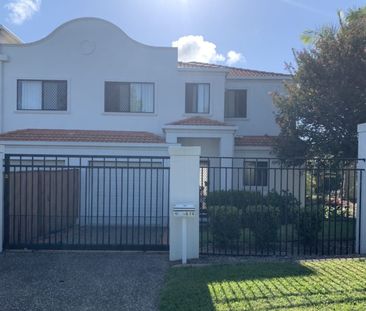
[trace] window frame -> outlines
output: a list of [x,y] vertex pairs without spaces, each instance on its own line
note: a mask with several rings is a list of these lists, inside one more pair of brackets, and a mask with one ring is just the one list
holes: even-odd
[[[16,92],[16,111],[40,112],[44,111],[47,112],[67,112],[69,108],[68,84],[68,80],[56,79],[17,79]],[[66,83],[66,108],[64,109],[44,109],[44,83],[46,83],[47,82],[61,82]],[[41,82],[42,86],[42,95],[41,93],[42,102],[41,104],[42,108],[40,109],[29,109],[21,108],[20,83],[24,81]]]
[[[209,115],[211,112],[211,84],[207,82],[185,82],[185,93],[184,91],[185,96],[185,100],[184,105],[185,103],[185,114],[189,115],[191,114],[198,115],[196,114]],[[187,85],[208,85],[208,111],[206,112],[188,112],[187,109]]]
[[[249,93],[247,88],[243,89],[233,88],[226,88],[225,90],[224,107],[224,118],[227,119],[248,119],[248,93]],[[245,91],[246,95],[245,112],[245,116],[227,116],[225,112],[226,110],[226,93],[229,91]]]
[[[155,100],[155,82],[149,82],[121,81],[117,81],[108,80],[104,81],[104,113],[109,114],[147,114],[151,115],[156,113]],[[106,88],[107,83],[112,83],[129,85],[129,96],[128,100],[129,104],[129,109],[130,111],[107,111],[106,108],[106,95],[107,97]],[[131,84],[151,84],[153,87],[153,110],[151,111],[131,111],[131,88]]]
[[[243,163],[243,183],[244,187],[251,187],[249,188],[256,187],[268,187],[269,183],[269,170],[270,170],[268,161],[263,160],[257,161],[259,160],[250,160],[246,161],[246,159]],[[258,183],[259,179],[258,172],[258,170],[262,170],[265,171],[266,175],[265,179],[261,178],[261,183]],[[245,166],[246,163],[254,163],[254,167],[252,168],[248,167],[247,169]],[[267,167],[259,167],[258,164],[261,163],[265,163]],[[246,182],[247,171],[249,171],[249,183]],[[250,180],[250,179],[251,177],[254,179],[252,184]]]

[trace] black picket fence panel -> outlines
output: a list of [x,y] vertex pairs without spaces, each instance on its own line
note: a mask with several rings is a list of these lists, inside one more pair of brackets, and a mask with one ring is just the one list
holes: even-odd
[[256,256],[295,256],[346,255],[355,253],[359,246],[357,242],[357,220],[356,215],[361,213],[361,187],[358,187],[362,180],[363,171],[357,168],[358,159],[295,159],[286,161],[273,158],[240,158],[202,157],[200,168],[200,253],[205,255]]
[[167,250],[169,238],[169,157],[102,156],[66,155],[42,155],[6,154],[4,179],[5,227],[4,238],[5,248],[12,249],[26,248],[31,249],[88,249]]

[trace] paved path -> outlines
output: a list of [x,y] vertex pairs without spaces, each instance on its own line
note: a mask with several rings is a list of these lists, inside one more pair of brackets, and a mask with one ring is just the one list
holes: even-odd
[[41,310],[101,310],[157,310],[159,292],[162,286],[169,264],[167,254],[147,253],[99,252],[9,252],[0,256],[0,310],[30,310],[34,311]]

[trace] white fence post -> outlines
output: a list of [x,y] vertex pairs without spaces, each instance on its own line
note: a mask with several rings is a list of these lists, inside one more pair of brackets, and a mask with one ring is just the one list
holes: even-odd
[[[366,161],[358,161],[358,169],[365,171],[359,172],[358,179],[358,185],[357,198],[358,206],[357,210],[356,231],[356,251],[361,254],[366,254],[366,211],[364,207],[366,202],[366,184],[365,180],[366,170]],[[358,159],[366,159],[366,123],[358,125]]]
[[4,251],[3,250],[4,230],[4,165],[5,146],[4,145],[0,145],[0,252]]
[[169,228],[169,238],[170,260],[178,260],[182,259],[182,218],[173,216],[173,204],[186,203],[193,204],[195,208],[195,216],[187,219],[187,241],[187,259],[199,258],[199,175],[200,147],[187,147],[169,146],[170,162],[170,202],[169,211],[170,215]]

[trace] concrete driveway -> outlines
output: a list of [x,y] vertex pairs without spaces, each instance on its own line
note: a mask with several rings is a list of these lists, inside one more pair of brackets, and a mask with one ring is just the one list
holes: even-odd
[[0,310],[101,310],[157,310],[159,293],[163,283],[169,264],[167,254],[151,253],[96,252],[95,252],[8,252],[0,256]]

